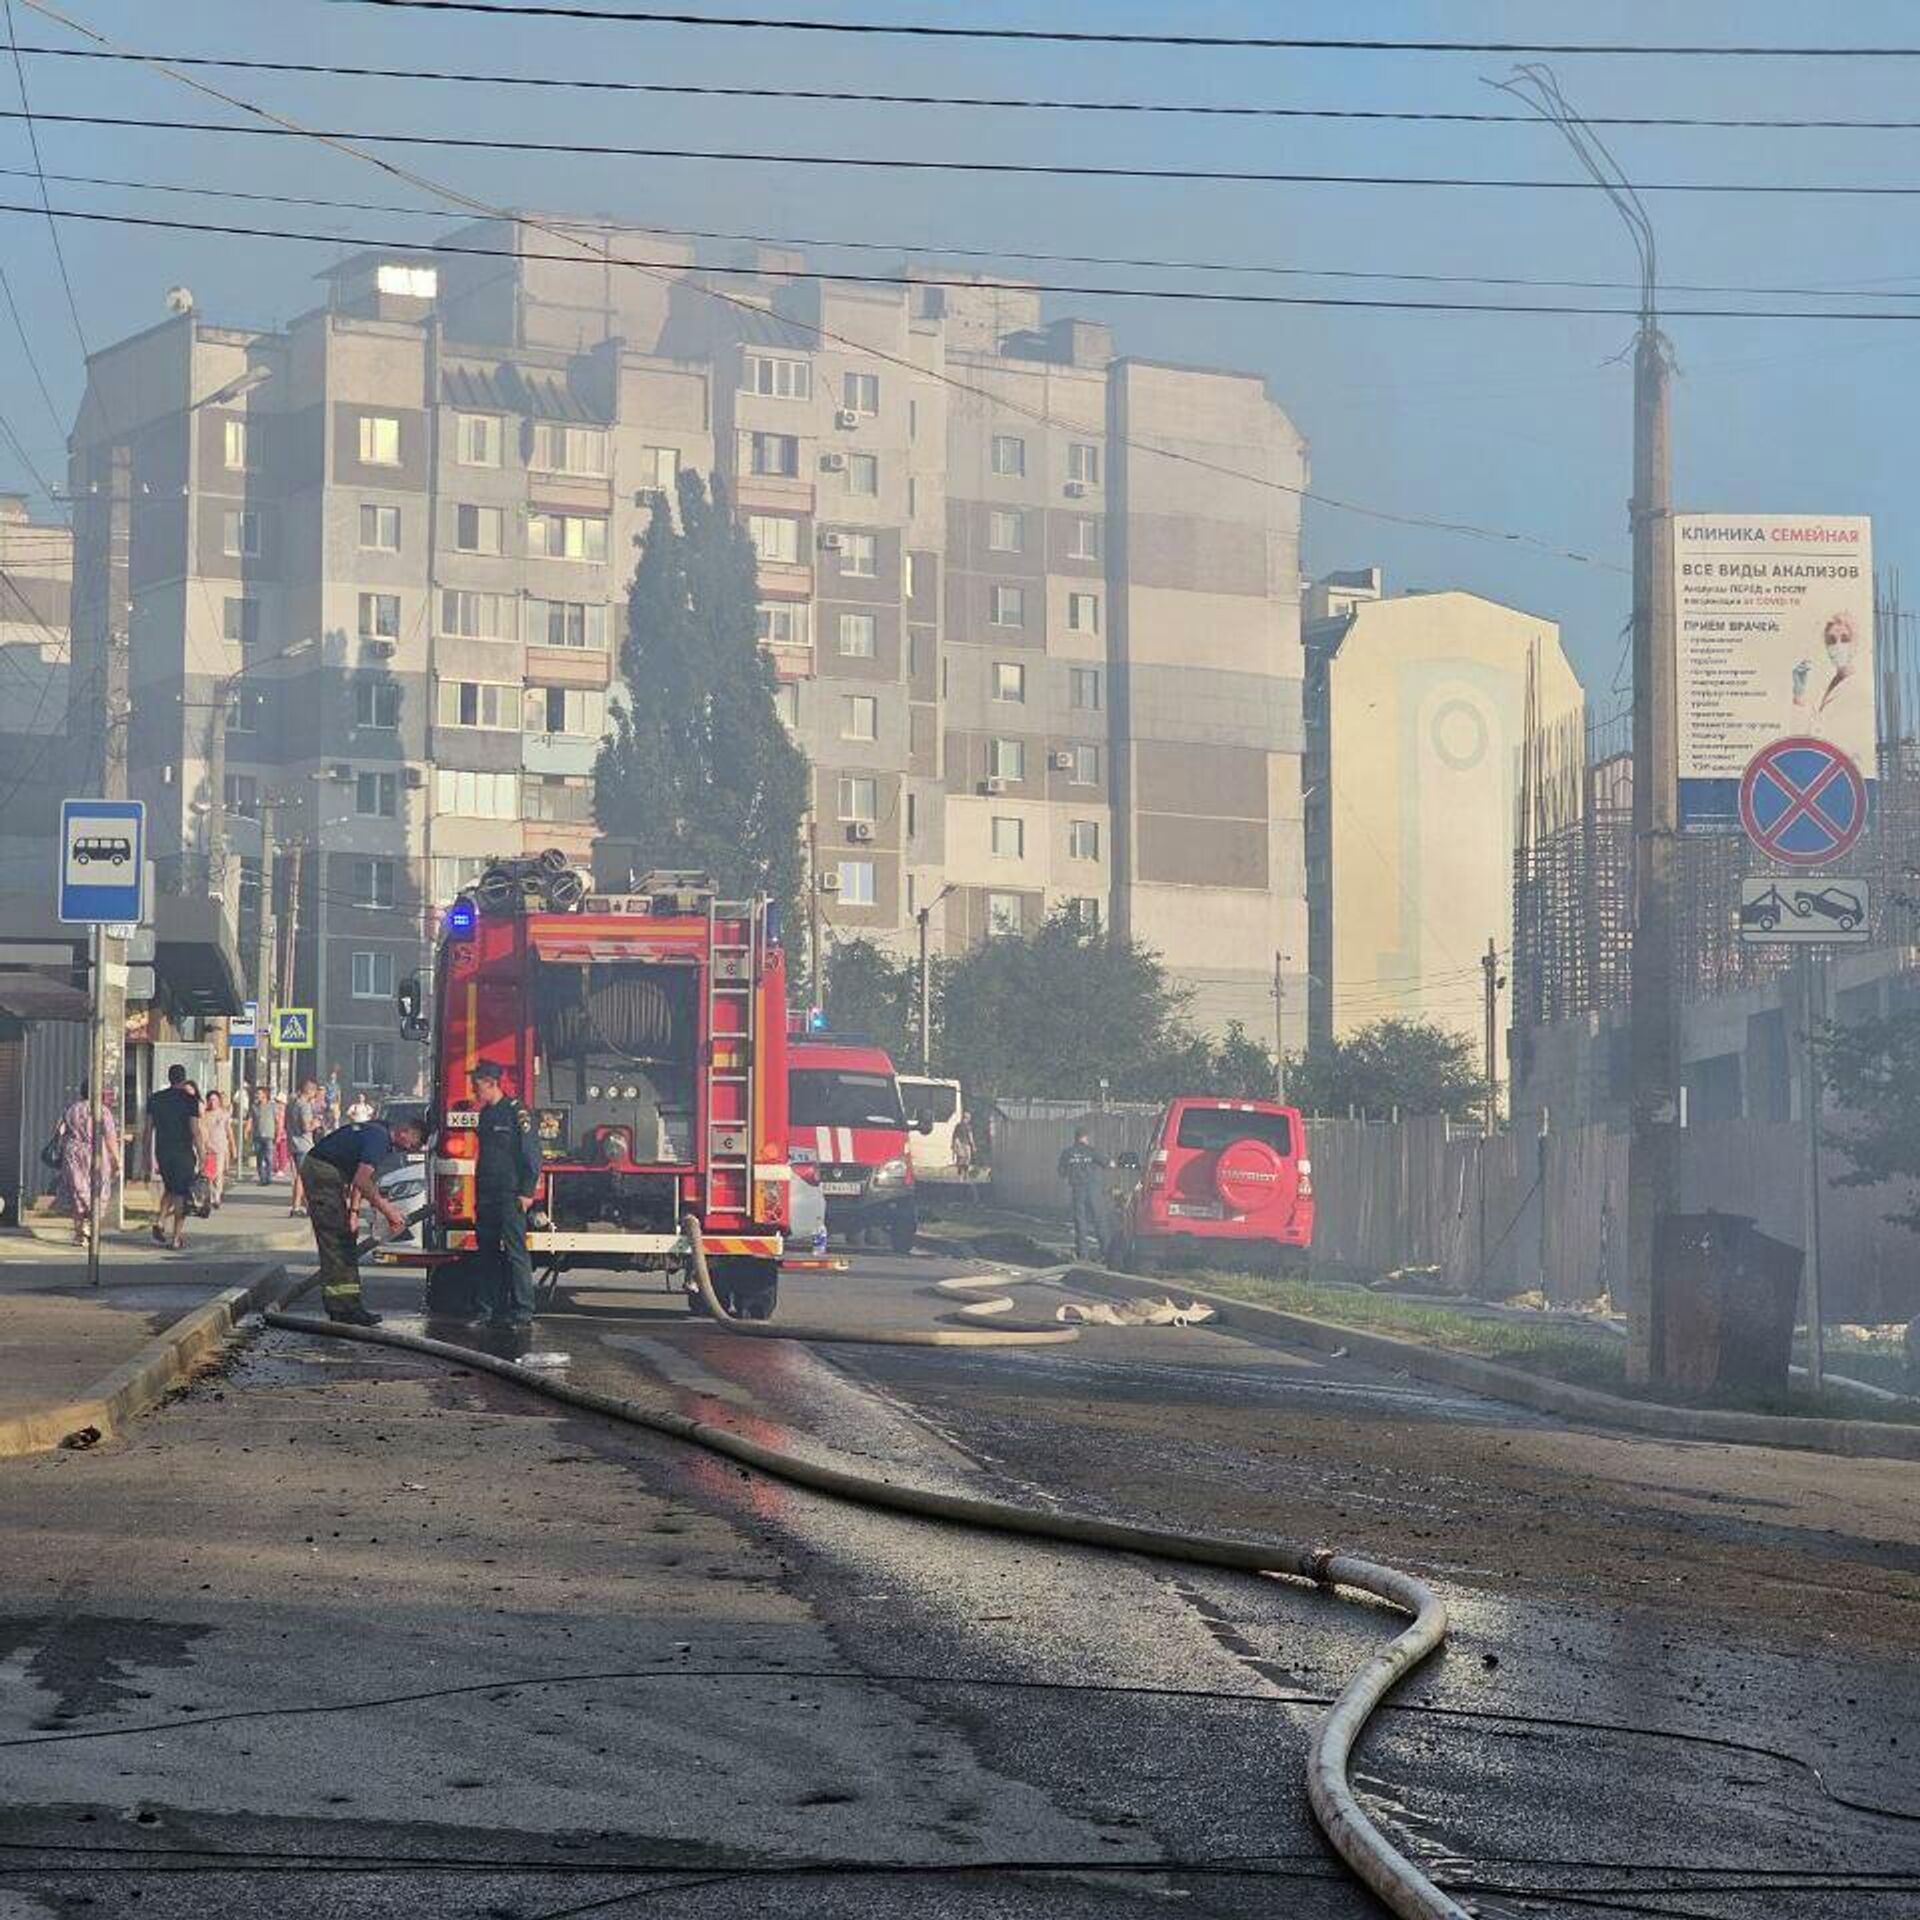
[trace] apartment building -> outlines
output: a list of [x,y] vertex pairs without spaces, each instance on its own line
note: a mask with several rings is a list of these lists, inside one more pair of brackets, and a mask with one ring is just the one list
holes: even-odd
[[392,987],[420,964],[435,915],[493,854],[557,844],[584,854],[592,834],[592,770],[615,681],[627,586],[655,498],[685,465],[723,475],[759,552],[760,636],[779,672],[783,715],[812,762],[816,878],[828,931],[909,945],[925,912],[936,951],[959,949],[1067,906],[1150,941],[1192,991],[1201,1023],[1267,1029],[1274,954],[1305,955],[1297,522],[1305,449],[1256,377],[1123,359],[1097,323],[1042,320],[1038,293],[941,276],[880,286],[815,278],[795,256],[767,251],[722,276],[651,235],[644,270],[622,267],[617,229],[544,220],[478,223],[440,254],[362,255],[335,268],[316,309],[274,333],[220,327],[189,307],[95,356],[72,455],[75,488],[118,501],[129,607],[132,790],[153,805],[154,844],[187,884],[217,827],[250,874],[268,832],[277,851],[274,998],[317,1008],[320,1065],[369,1087],[411,1086],[419,1060],[393,1028]]

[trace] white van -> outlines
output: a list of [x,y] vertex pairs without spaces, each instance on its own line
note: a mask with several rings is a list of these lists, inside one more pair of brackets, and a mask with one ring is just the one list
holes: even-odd
[[954,1180],[959,1177],[953,1154],[953,1138],[963,1106],[960,1082],[901,1073],[896,1075],[900,1098],[910,1124],[924,1114],[933,1122],[929,1133],[910,1135],[910,1152],[916,1179]]

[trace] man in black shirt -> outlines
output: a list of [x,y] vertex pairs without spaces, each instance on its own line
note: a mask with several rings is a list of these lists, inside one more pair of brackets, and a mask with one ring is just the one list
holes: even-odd
[[1101,1176],[1110,1164],[1090,1143],[1089,1131],[1083,1127],[1075,1131],[1073,1143],[1061,1154],[1058,1165],[1059,1176],[1068,1184],[1076,1260],[1087,1257],[1089,1249],[1096,1258],[1101,1253],[1104,1236]]
[[405,1229],[407,1219],[378,1189],[378,1168],[396,1149],[410,1153],[425,1143],[426,1127],[416,1116],[396,1117],[389,1127],[377,1120],[338,1127],[310,1149],[300,1167],[319,1260],[323,1302],[329,1319],[362,1326],[376,1325],[381,1317],[365,1308],[357,1259],[354,1216],[363,1201],[381,1213],[395,1234]]
[[489,1268],[489,1326],[500,1331],[522,1331],[533,1323],[536,1300],[524,1218],[536,1195],[543,1165],[532,1134],[533,1118],[522,1105],[504,1091],[502,1066],[483,1059],[472,1068],[471,1081],[477,1106],[476,1247]]
[[149,1159],[161,1182],[162,1195],[152,1233],[156,1242],[180,1251],[184,1246],[184,1226],[191,1204],[193,1182],[198,1169],[197,1125],[202,1101],[190,1085],[186,1066],[176,1063],[168,1069],[168,1085],[150,1097],[147,1106]]

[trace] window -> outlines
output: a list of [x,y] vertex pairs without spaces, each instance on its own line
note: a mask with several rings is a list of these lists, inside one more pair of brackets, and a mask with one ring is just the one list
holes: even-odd
[[845,410],[864,415],[877,415],[879,408],[879,376],[873,373],[848,372],[843,375],[842,388],[842,403]]
[[842,737],[853,740],[872,741],[877,739],[878,700],[872,696],[844,696],[843,708]]
[[879,492],[878,458],[874,454],[852,453],[846,456],[846,485],[849,495],[874,498]]
[[[917,812],[917,795],[909,789],[905,796],[905,831],[908,838],[916,838],[918,833]],[[909,904],[911,908],[911,893],[912,883],[910,875],[909,880],[910,897]]]
[[1100,603],[1098,594],[1083,592],[1072,592],[1067,595],[1067,624],[1069,631],[1097,635],[1100,630]]
[[432,862],[432,876],[433,902],[438,905],[449,905],[461,894],[476,884],[481,874],[491,862],[486,856],[464,856],[435,856]]
[[1093,443],[1073,442],[1068,447],[1068,473],[1071,480],[1086,485],[1100,485],[1101,451],[1098,445]]
[[1096,934],[1100,931],[1102,919],[1101,901],[1096,897],[1080,896],[1070,898],[1066,904],[1071,919],[1081,930]]
[[994,738],[989,743],[989,776],[1003,780],[1017,782],[1025,780],[1025,743],[1019,739]]
[[438,683],[436,702],[436,719],[439,726],[515,731],[519,729],[522,688],[514,684],[443,680]]
[[932,593],[935,579],[934,556],[926,553],[912,553],[907,556],[906,571],[906,588],[908,599],[921,599]]
[[400,595],[392,593],[362,592],[358,595],[358,633],[363,638],[399,639],[401,618]]
[[989,517],[989,550],[1000,552],[1022,552],[1024,545],[1023,515],[1018,510],[991,510]]
[[518,774],[510,772],[487,772],[441,767],[436,770],[436,809],[439,813],[479,818],[518,819],[520,798]]
[[784,399],[809,399],[812,393],[812,367],[809,361],[749,352],[743,358],[740,386],[742,392]]
[[1025,593],[1023,587],[996,585],[991,590],[990,623],[999,627],[1024,627]]
[[748,531],[758,559],[763,563],[796,564],[800,562],[800,520],[792,516],[751,514],[748,518]]
[[357,728],[391,730],[398,728],[401,702],[401,688],[390,680],[362,678],[355,682],[355,724]]
[[258,645],[260,633],[260,603],[250,596],[225,596],[222,607],[222,631],[224,640],[248,648]]
[[838,778],[837,815],[841,821],[871,823],[877,819],[877,780],[874,776],[843,775]]
[[400,423],[397,417],[377,415],[361,415],[358,425],[359,459],[363,465],[400,466]]
[[794,681],[782,681],[775,687],[773,701],[777,716],[789,731],[797,730],[798,721],[798,687]]
[[260,515],[256,512],[244,510],[228,510],[223,515],[223,553],[229,557],[257,557],[261,551]]
[[671,495],[676,487],[680,461],[679,450],[669,447],[650,446],[643,449],[641,469],[642,485]]
[[503,422],[498,415],[461,413],[456,415],[455,429],[456,460],[459,464],[497,469],[502,464]]
[[[351,1083],[358,1090],[386,1090],[392,1086],[391,1052],[389,1043],[366,1040],[353,1042],[351,1053]],[[382,268],[383,275],[391,270]]]
[[[516,637],[515,598],[510,595],[444,588],[441,597],[441,632],[450,637],[511,640]],[[532,637],[539,637],[537,623]]]
[[1096,745],[1081,742],[1071,749],[1074,759],[1074,765],[1070,776],[1071,784],[1098,785],[1101,777],[1101,749]]
[[869,860],[852,860],[844,859],[838,862],[839,887],[838,891],[841,904],[848,906],[872,907],[875,903],[875,863]]
[[1098,821],[1072,820],[1069,824],[1069,853],[1072,858],[1097,861],[1100,857],[1100,830]]
[[608,472],[608,434],[603,428],[542,421],[534,425],[530,467],[534,470],[583,477],[604,478]]
[[522,816],[524,820],[560,824],[586,824],[593,819],[593,789],[590,781],[577,778],[564,779],[529,777],[523,787]]
[[228,418],[223,423],[223,454],[225,467],[230,470],[246,470],[253,465],[253,441],[248,422],[241,418]]
[[395,818],[398,812],[398,775],[392,772],[363,772],[358,773],[356,780],[355,812],[362,817]]
[[396,864],[390,859],[362,859],[352,860],[349,868],[351,900],[355,907],[389,909],[396,904]]
[[605,604],[561,601],[533,601],[530,606],[529,643],[566,648],[605,651],[608,645],[609,609]]
[[259,815],[259,795],[257,777],[245,774],[227,774],[223,784],[223,803],[227,814],[253,819]]
[[842,612],[838,619],[838,651],[844,657],[870,659],[876,656],[876,622],[874,614]]
[[390,1000],[393,996],[395,972],[394,957],[392,951],[356,950],[351,953],[351,992],[353,998]]
[[398,263],[383,263],[377,268],[376,283],[378,291],[383,294],[427,300],[435,299],[437,292],[437,269]]
[[1023,476],[1026,471],[1026,443],[1021,437],[1008,435],[994,435],[991,446],[991,468],[996,475]]
[[1085,560],[1100,560],[1103,556],[1103,526],[1097,518],[1078,517],[1073,521],[1068,557]]
[[535,513],[528,515],[529,547],[534,554],[576,561],[603,563],[607,556],[608,521],[604,516]]
[[739,466],[751,475],[769,477],[797,477],[799,470],[799,439],[792,435],[744,431],[739,434]]
[[776,647],[805,647],[809,645],[809,608],[805,602],[773,602],[760,604],[757,608],[757,633],[760,644]]
[[265,694],[260,691],[240,687],[234,689],[228,706],[227,725],[229,733],[249,734],[258,733],[265,708]]
[[501,508],[459,503],[456,507],[455,536],[454,545],[458,551],[475,554],[498,555],[502,552],[503,532],[503,513]]
[[992,697],[998,701],[1024,703],[1026,688],[1026,667],[1020,663],[996,662],[993,667],[993,680]]
[[845,531],[840,534],[839,570],[844,576],[872,578],[877,575],[877,542],[875,534],[867,532]]
[[991,851],[997,858],[1024,858],[1024,821],[1018,817],[996,816],[991,819]]
[[401,521],[399,507],[362,505],[359,516],[359,545],[362,550],[372,551],[399,552],[401,542]]
[[990,892],[987,897],[988,937],[1017,937],[1023,929],[1022,897],[1016,893]]
[[595,738],[604,730],[605,695],[598,689],[546,687],[528,689],[525,700],[525,731],[536,734],[583,738]]
[[1098,669],[1086,668],[1069,668],[1070,707],[1083,711],[1098,711],[1101,705],[1100,673]]

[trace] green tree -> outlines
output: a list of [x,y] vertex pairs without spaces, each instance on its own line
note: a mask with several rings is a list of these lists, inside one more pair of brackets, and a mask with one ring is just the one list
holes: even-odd
[[1344,1115],[1350,1108],[1380,1116],[1397,1107],[1404,1114],[1443,1114],[1462,1119],[1481,1111],[1485,1086],[1471,1041],[1433,1022],[1389,1018],[1376,1021],[1325,1048],[1310,1050],[1289,1074],[1289,1097],[1306,1111]]
[[835,941],[825,957],[826,990],[824,1004],[829,1027],[836,1031],[865,1034],[887,1050],[901,1069],[919,1066],[917,965],[894,956],[869,939],[855,937]]
[[807,764],[773,707],[776,675],[757,638],[755,555],[717,475],[710,491],[697,472],[683,469],[677,482],[678,514],[658,498],[630,591],[628,626],[620,660],[626,696],[614,706],[613,727],[596,767],[596,814],[605,832],[633,842],[636,867],[697,869],[711,874],[724,897],[743,898],[763,892],[790,910],[801,891],[800,827],[807,794]]
[[1906,1182],[1906,1208],[1888,1215],[1888,1220],[1920,1232],[1920,1206],[1912,1187],[1920,1178],[1920,1013],[1903,1012],[1842,1026],[1828,1025],[1817,1040],[1823,1083],[1844,1119],[1825,1136],[1851,1163],[1850,1170],[1837,1176],[1835,1184],[1856,1186]]

